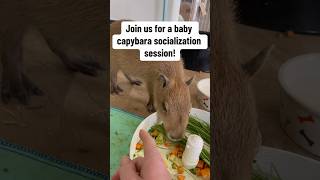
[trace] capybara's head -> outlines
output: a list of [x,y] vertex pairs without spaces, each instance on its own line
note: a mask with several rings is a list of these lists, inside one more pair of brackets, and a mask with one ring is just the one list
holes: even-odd
[[173,140],[183,138],[188,122],[189,118],[189,114],[191,109],[191,101],[189,87],[191,83],[193,78],[187,81],[178,78],[170,79],[164,74],[159,75],[158,83],[155,83],[155,102],[154,102],[158,117],[162,121],[168,137]]

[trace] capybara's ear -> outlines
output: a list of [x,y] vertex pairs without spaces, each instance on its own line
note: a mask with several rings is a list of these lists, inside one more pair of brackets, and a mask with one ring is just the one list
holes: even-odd
[[170,82],[166,75],[162,74],[160,74],[159,78],[163,88],[166,88],[164,87],[168,86],[169,82]]
[[189,86],[192,82],[194,78],[194,76],[193,76],[188,80],[187,79],[186,84]]
[[254,76],[261,68],[266,60],[270,55],[274,47],[274,44],[271,45],[263,49],[254,57],[248,62],[242,65],[242,67],[244,71],[247,75],[250,78]]

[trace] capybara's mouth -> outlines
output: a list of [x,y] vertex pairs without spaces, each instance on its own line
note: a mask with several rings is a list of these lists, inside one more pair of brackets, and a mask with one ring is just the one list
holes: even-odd
[[166,133],[166,134],[167,137],[170,141],[175,142],[179,141],[183,139],[183,135],[181,138],[175,138],[171,137],[169,133]]

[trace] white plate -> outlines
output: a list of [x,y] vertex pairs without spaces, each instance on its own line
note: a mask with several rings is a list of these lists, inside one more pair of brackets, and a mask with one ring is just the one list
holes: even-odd
[[[282,150],[272,148],[268,147],[262,146],[259,152],[256,157],[257,163],[263,172],[270,172],[271,165],[274,165],[280,176],[282,180],[315,180],[320,179],[320,162],[300,155]],[[140,140],[139,133],[140,129],[148,130],[157,123],[157,116],[155,112],[143,120],[137,128],[132,138],[130,149],[130,158],[132,159],[135,152],[135,147],[136,143]],[[200,109],[192,108],[191,113],[189,114],[196,116],[200,119],[205,121],[206,123],[210,124],[210,113],[206,111]]]
[[256,157],[257,163],[262,170],[263,171],[268,173],[272,164],[274,165],[280,176],[282,180],[320,180],[320,162],[300,155],[282,150],[272,148],[268,147],[262,147]]
[[[133,156],[135,152],[135,147],[137,143],[138,143],[140,139],[139,137],[139,133],[141,129],[144,129],[148,131],[151,127],[157,123],[157,115],[158,114],[154,113],[150,115],[141,122],[135,131],[132,138],[130,146],[130,159],[133,159]],[[192,108],[190,114],[190,115],[195,116],[204,121],[210,125],[210,113],[206,111],[200,109]]]

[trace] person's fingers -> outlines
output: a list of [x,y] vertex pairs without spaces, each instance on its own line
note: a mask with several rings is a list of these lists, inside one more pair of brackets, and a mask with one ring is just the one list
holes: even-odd
[[112,180],[120,180],[120,170],[119,168],[113,176],[112,175]]
[[120,166],[126,165],[126,164],[130,163],[131,160],[130,160],[128,156],[123,156],[120,163]]
[[132,161],[135,165],[137,171],[140,172],[142,168],[144,159],[142,158],[144,157],[139,157],[137,158],[136,158],[133,160]]
[[119,169],[120,179],[123,180],[137,180],[141,179],[139,175],[139,173],[136,168],[134,163],[127,157],[123,157],[121,161],[120,170]]
[[142,129],[141,131],[140,129],[139,136],[143,143],[144,149],[144,157],[150,158],[154,156],[160,156],[160,155],[156,147],[155,141],[154,140],[148,133],[148,132]]
[[[120,162],[120,167],[122,166],[124,166],[129,163],[130,163],[130,161],[128,157],[127,156],[123,156]],[[112,180],[120,180],[120,169],[121,168],[119,168],[114,175],[113,174]]]

